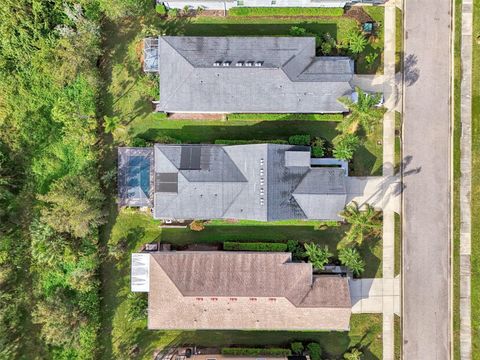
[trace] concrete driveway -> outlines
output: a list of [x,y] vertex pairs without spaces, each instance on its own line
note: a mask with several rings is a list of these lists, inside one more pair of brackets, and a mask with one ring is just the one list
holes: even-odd
[[403,200],[403,245],[403,321],[404,359],[411,360],[450,359],[451,334],[450,317],[450,133],[450,80],[451,2],[447,0],[433,0],[413,1],[407,0],[405,5],[404,104],[403,179],[404,183]]

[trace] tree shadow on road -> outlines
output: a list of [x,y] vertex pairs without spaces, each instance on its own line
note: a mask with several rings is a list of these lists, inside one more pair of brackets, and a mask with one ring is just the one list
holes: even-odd
[[420,71],[417,66],[418,60],[417,56],[413,54],[409,54],[405,59],[404,64],[404,79],[406,86],[411,86],[416,83],[420,75]]

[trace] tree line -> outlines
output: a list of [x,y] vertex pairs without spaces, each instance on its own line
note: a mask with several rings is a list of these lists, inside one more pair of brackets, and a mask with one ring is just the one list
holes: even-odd
[[134,15],[150,5],[150,1],[114,0],[4,0],[0,6],[0,176],[0,359],[30,358],[67,359],[93,359],[99,357],[98,334],[100,330],[99,226],[105,222],[104,200],[99,163],[102,146],[100,135],[102,114],[98,113],[101,83],[97,63],[102,54],[101,43],[102,23],[112,18]]

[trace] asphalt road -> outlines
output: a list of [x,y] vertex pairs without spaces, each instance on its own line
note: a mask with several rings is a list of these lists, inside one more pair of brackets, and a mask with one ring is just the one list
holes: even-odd
[[451,20],[449,0],[405,0],[405,46],[404,133],[404,187],[403,197],[404,213],[403,306],[403,318],[404,360],[450,359],[450,353],[450,236],[450,44]]

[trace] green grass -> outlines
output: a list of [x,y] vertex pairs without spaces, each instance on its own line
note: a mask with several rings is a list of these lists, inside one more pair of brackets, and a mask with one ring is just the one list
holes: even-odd
[[281,239],[294,238],[322,242],[339,235],[343,228],[328,231],[314,230],[314,226],[292,225],[272,226],[265,226],[251,229],[243,226],[225,226],[221,232],[205,230],[194,234],[190,230],[178,231],[171,229],[160,229],[158,222],[153,220],[149,214],[123,209],[118,215],[111,231],[110,241],[114,243],[124,238],[128,238],[128,248],[122,258],[118,260],[107,259],[102,267],[103,289],[102,293],[103,299],[102,312],[104,316],[101,337],[101,344],[103,351],[102,359],[120,358],[121,354],[127,354],[134,345],[139,345],[139,359],[151,359],[152,352],[173,342],[219,347],[232,345],[253,346],[269,346],[288,347],[289,343],[295,340],[306,341],[318,341],[326,352],[337,359],[347,349],[352,346],[365,346],[365,359],[382,359],[382,315],[352,315],[350,332],[340,332],[230,331],[154,331],[146,329],[146,320],[131,321],[127,316],[128,302],[127,296],[130,292],[130,252],[137,250],[145,243],[158,240],[184,244],[193,241],[213,243],[227,237],[224,232],[231,235],[226,228],[238,229],[235,233],[236,239],[246,239],[250,241],[261,233],[264,241],[277,241]]
[[394,230],[394,252],[395,256],[394,261],[395,261],[394,266],[394,276],[401,275],[402,257],[402,229],[401,216],[395,212],[394,216],[395,217]]
[[460,103],[461,95],[460,91],[461,73],[461,63],[460,59],[461,45],[461,0],[455,0],[454,4],[455,8],[454,59],[454,77],[453,81],[454,91],[453,105],[454,109],[453,140],[453,175],[452,214],[453,218],[452,227],[453,247],[452,245],[453,265],[452,273],[453,281],[453,291],[452,304],[453,326],[452,330],[453,340],[453,358],[459,360],[460,358],[460,316],[459,311],[460,287],[460,266],[459,262],[460,240],[460,196],[459,192],[460,170],[460,140],[461,132]]
[[[360,54],[356,60],[356,72],[362,74],[383,74],[383,59],[384,37],[384,8],[377,6],[366,6],[362,9],[377,23],[377,29],[371,38],[365,50]],[[366,64],[365,57],[370,54],[378,54],[378,57],[370,67]]]
[[229,10],[228,13],[229,16],[313,16],[336,17],[342,16],[344,12],[343,8],[309,8],[289,7],[279,8],[257,7],[236,7]]
[[403,55],[403,12],[400,8],[396,8],[396,34],[395,37],[396,41],[395,60],[395,68],[396,72],[398,72],[402,71]]
[[402,115],[399,111],[395,111],[395,142],[394,149],[395,153],[394,160],[394,165],[395,173],[399,172],[402,159],[401,135],[402,127]]
[[480,359],[480,41],[480,3],[476,0],[474,4],[473,40],[472,93],[472,157],[472,239],[472,256],[471,260],[472,280],[472,291],[471,295],[472,303],[472,325],[473,359]]
[[403,344],[402,331],[401,327],[402,323],[400,316],[396,315],[394,315],[394,359],[397,360],[401,360],[402,358],[402,352]]

